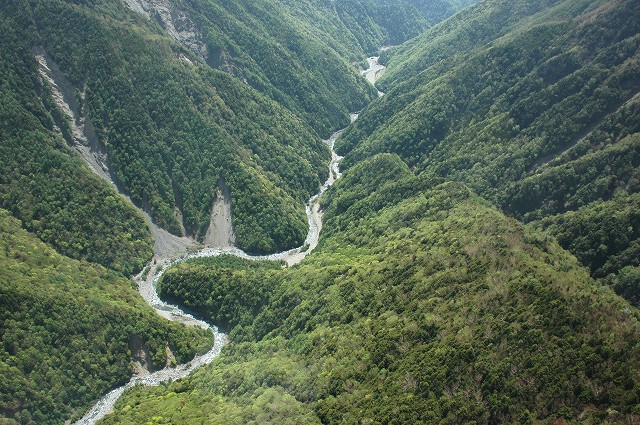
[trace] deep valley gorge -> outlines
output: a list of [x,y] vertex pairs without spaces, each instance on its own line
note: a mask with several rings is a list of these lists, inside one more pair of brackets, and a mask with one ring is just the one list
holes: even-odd
[[633,424],[640,421],[640,4],[631,0],[98,0],[6,0],[0,7],[0,326],[0,424],[430,424],[434,423]]

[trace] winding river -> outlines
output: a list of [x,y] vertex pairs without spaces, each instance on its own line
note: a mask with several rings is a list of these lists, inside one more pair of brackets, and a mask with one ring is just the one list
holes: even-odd
[[[334,150],[334,143],[343,130],[339,130],[324,142],[331,148],[331,160],[329,164],[329,177],[317,193],[308,200],[306,207],[309,229],[304,246],[278,253],[261,256],[252,256],[237,248],[206,248],[175,258],[160,258],[156,255],[147,268],[146,276],[142,273],[134,278],[142,298],[162,316],[170,320],[211,330],[214,335],[214,344],[209,351],[196,357],[188,363],[175,367],[163,369],[147,375],[133,376],[128,383],[111,391],[102,397],[76,424],[81,425],[94,424],[112,411],[117,400],[126,390],[136,385],[156,386],[168,381],[183,378],[201,366],[211,363],[220,353],[227,340],[225,334],[219,331],[217,327],[194,317],[183,311],[178,306],[162,302],[156,291],[156,284],[166,270],[173,265],[192,258],[217,256],[223,254],[230,254],[253,260],[284,260],[289,266],[299,263],[317,246],[322,226],[322,212],[320,211],[319,198],[341,175],[338,162],[342,159]],[[362,71],[362,75],[373,84],[385,68],[377,63],[377,58],[369,58],[369,70]],[[158,238],[158,231],[152,227],[153,238]],[[351,122],[357,120],[358,114],[352,113]]]

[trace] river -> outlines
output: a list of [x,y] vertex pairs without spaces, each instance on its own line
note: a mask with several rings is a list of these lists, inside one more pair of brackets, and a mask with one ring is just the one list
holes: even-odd
[[[147,274],[141,273],[134,278],[142,298],[162,316],[166,319],[211,330],[214,335],[214,344],[207,353],[197,356],[186,364],[166,368],[144,376],[133,376],[128,383],[105,394],[75,425],[89,425],[94,424],[111,412],[118,398],[128,389],[136,385],[156,386],[168,381],[185,377],[196,369],[213,361],[220,353],[227,340],[225,334],[219,331],[217,327],[204,321],[198,319],[180,309],[178,306],[166,303],[160,299],[156,291],[156,286],[164,271],[173,265],[192,258],[217,256],[223,254],[230,254],[253,260],[283,260],[290,266],[298,263],[314,250],[317,245],[322,227],[322,214],[319,203],[320,196],[340,177],[339,162],[342,158],[334,150],[335,141],[343,130],[336,132],[325,142],[331,150],[331,160],[329,164],[329,177],[317,193],[308,200],[306,207],[309,229],[303,246],[286,251],[269,255],[257,256],[250,255],[237,248],[206,248],[175,258],[170,258],[156,255],[147,267]],[[384,66],[377,64],[377,58],[369,58],[369,69],[361,72],[372,84],[383,72]],[[357,119],[358,113],[351,113],[351,123]],[[157,232],[152,232],[155,239]]]
[[384,65],[379,64],[379,55],[374,57],[370,57],[367,59],[368,63],[368,69],[361,71],[362,75],[372,84],[375,84],[376,80],[384,75],[386,68]]

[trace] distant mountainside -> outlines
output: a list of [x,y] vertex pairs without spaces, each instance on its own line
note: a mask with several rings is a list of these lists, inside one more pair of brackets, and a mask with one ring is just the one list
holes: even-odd
[[465,183],[511,215],[553,234],[600,278],[625,269],[625,275],[637,275],[640,255],[640,223],[637,216],[640,175],[640,48],[640,3],[633,1],[544,1],[486,1],[466,10],[386,55],[389,69],[378,85],[388,94],[371,105],[342,137],[337,150],[346,156],[344,163],[347,167],[377,152],[396,152],[417,173],[426,173]]
[[400,43],[419,34],[425,29],[451,15],[469,1],[460,3],[448,0],[421,1],[409,0],[295,0],[249,0],[241,2],[198,0],[125,0],[125,5],[158,23],[170,35],[202,61],[218,69],[231,73],[299,115],[309,125],[323,137],[327,137],[335,130],[348,124],[347,113],[356,111],[363,107],[369,93],[360,80],[355,79],[346,61],[361,61],[365,54],[376,54],[380,46]]
[[397,155],[381,154],[353,166],[329,191],[324,201],[326,230],[316,251],[297,267],[284,269],[272,264],[251,264],[232,258],[197,259],[169,270],[160,284],[165,295],[181,301],[216,322],[230,325],[230,344],[212,365],[185,379],[163,388],[138,388],[126,395],[102,424],[143,423],[151,418],[174,424],[205,422],[234,424],[407,423],[626,423],[636,418],[635,406],[640,399],[638,338],[640,331],[638,311],[605,287],[596,284],[575,258],[546,236],[506,216],[460,183],[414,174]]
[[[206,0],[129,0],[125,2],[134,10],[142,12],[130,17],[139,25],[159,27],[189,52],[192,59],[230,74],[296,113],[309,126],[326,139],[334,131],[349,124],[348,113],[364,106],[371,98],[372,91],[355,74],[346,57],[341,56],[316,35],[325,28],[311,28],[318,24],[312,17],[332,26],[336,35],[345,30],[318,11],[312,9],[313,16],[293,15],[294,11],[304,5],[288,7],[280,1],[217,2]],[[364,55],[355,39],[337,40],[342,52],[353,50],[352,56],[362,59]],[[114,1],[114,5],[124,2]]]
[[296,11],[296,16],[310,23],[325,40],[334,48],[336,44],[326,37],[338,37],[338,42],[349,47],[345,54],[351,57],[359,50],[353,48],[351,39],[357,40],[357,46],[367,54],[376,54],[381,46],[399,44],[420,34],[426,29],[450,16],[467,5],[474,3],[478,0],[428,0],[334,0],[330,1],[314,0],[308,2],[313,6],[301,8],[303,1],[292,1],[284,2],[289,10]]

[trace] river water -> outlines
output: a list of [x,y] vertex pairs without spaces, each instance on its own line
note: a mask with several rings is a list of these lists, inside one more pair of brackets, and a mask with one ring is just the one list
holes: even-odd
[[[105,394],[75,425],[92,425],[111,412],[118,398],[127,390],[137,385],[157,386],[164,382],[185,377],[196,369],[213,361],[220,353],[227,340],[225,334],[219,331],[217,327],[194,317],[182,310],[178,306],[166,303],[160,299],[156,291],[156,286],[164,271],[173,265],[193,258],[218,256],[222,254],[230,254],[253,260],[283,260],[289,266],[299,263],[317,246],[322,226],[322,215],[319,204],[319,198],[341,175],[338,162],[342,159],[334,150],[334,143],[343,130],[339,130],[324,142],[330,147],[332,156],[329,165],[329,176],[318,192],[307,201],[306,209],[309,226],[309,230],[303,246],[275,254],[260,256],[252,256],[237,248],[207,248],[173,259],[162,259],[154,258],[147,267],[148,271],[144,279],[142,273],[134,278],[142,298],[162,316],[166,319],[211,330],[214,335],[214,343],[211,349],[204,354],[195,357],[191,362],[175,367],[169,367],[144,376],[133,376],[128,383]],[[384,72],[384,66],[377,64],[377,58],[370,58],[369,63],[370,69],[361,72],[372,84]],[[358,114],[354,113],[350,115],[352,124],[357,118]]]

